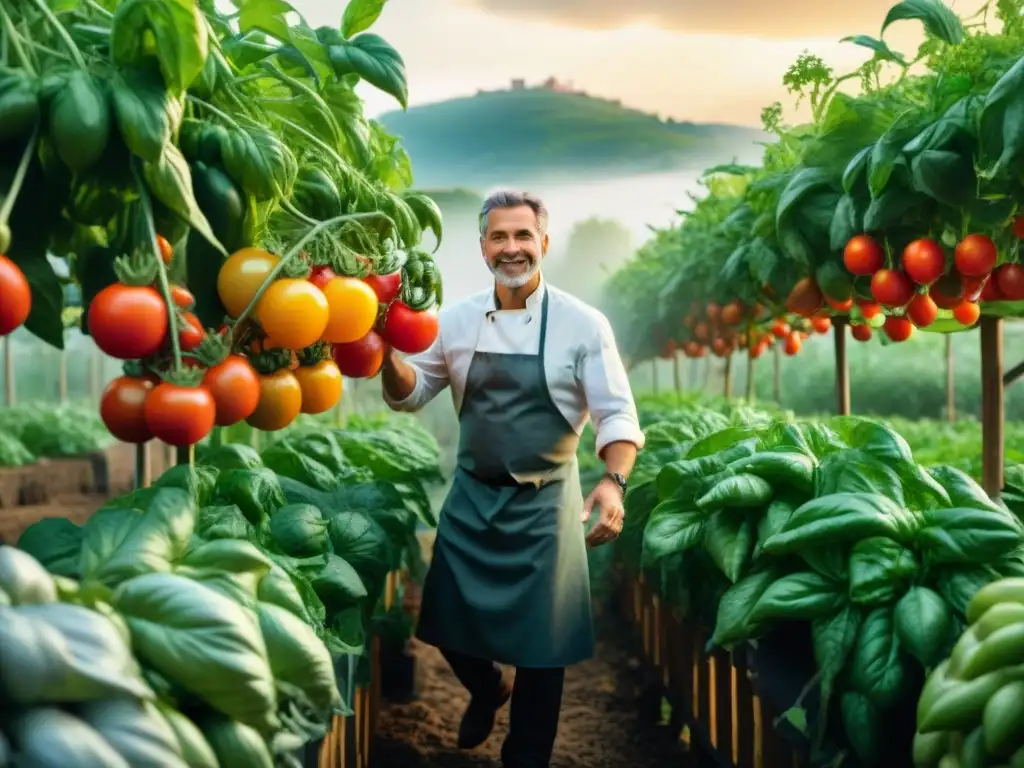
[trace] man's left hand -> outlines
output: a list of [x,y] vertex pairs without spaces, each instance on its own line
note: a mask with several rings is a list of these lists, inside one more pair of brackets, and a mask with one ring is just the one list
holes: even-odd
[[623,499],[621,488],[606,477],[595,488],[586,500],[582,517],[584,523],[590,519],[594,506],[598,508],[600,517],[587,536],[586,541],[588,547],[595,547],[613,541],[621,533],[624,519]]

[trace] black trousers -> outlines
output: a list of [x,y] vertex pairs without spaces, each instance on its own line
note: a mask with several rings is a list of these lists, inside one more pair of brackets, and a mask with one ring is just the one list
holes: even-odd
[[[505,768],[545,768],[549,766],[557,731],[564,684],[565,668],[517,668],[511,703],[509,732],[502,749],[502,760]],[[497,664],[442,648],[442,653],[457,677],[474,699],[481,701],[493,700],[500,694],[501,672]]]

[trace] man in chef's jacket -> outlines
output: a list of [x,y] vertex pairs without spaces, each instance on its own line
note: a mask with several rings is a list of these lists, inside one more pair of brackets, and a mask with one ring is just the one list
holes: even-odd
[[[441,310],[439,337],[428,351],[403,360],[390,350],[382,371],[385,400],[394,410],[417,411],[449,385],[460,424],[457,469],[440,517],[431,565],[424,585],[417,637],[439,648],[472,696],[457,737],[460,748],[471,749],[486,740],[494,728],[496,711],[511,697],[510,731],[501,750],[504,768],[548,767],[557,730],[565,667],[593,656],[594,644],[586,548],[613,541],[622,530],[625,484],[644,441],[627,376],[609,323],[598,310],[544,282],[540,267],[549,245],[546,208],[535,195],[501,190],[487,197],[480,215],[481,251],[495,286]],[[576,458],[579,436],[588,418],[594,422],[597,452],[608,471],[583,501]],[[506,682],[497,663],[516,667],[514,687]],[[588,534],[583,530],[592,513],[598,518]]]

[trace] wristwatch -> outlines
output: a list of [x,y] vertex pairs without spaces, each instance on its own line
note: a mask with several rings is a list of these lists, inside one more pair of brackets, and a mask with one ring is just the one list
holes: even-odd
[[622,474],[610,472],[606,472],[605,478],[608,478],[618,486],[622,494],[625,495],[627,488],[627,480]]

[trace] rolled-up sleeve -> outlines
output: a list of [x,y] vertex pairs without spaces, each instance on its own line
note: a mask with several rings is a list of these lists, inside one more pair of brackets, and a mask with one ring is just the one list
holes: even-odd
[[439,332],[437,339],[426,351],[406,358],[405,362],[414,369],[416,376],[415,386],[410,394],[402,400],[396,400],[388,395],[386,388],[382,388],[384,402],[393,410],[404,412],[414,412],[423,408],[449,385],[449,373],[444,353],[442,336]]
[[603,315],[597,315],[589,340],[585,348],[581,365],[581,379],[588,407],[596,434],[596,450],[599,456],[610,443],[622,441],[633,443],[639,449],[643,449],[645,438],[640,426],[628,376],[620,356],[610,324]]

